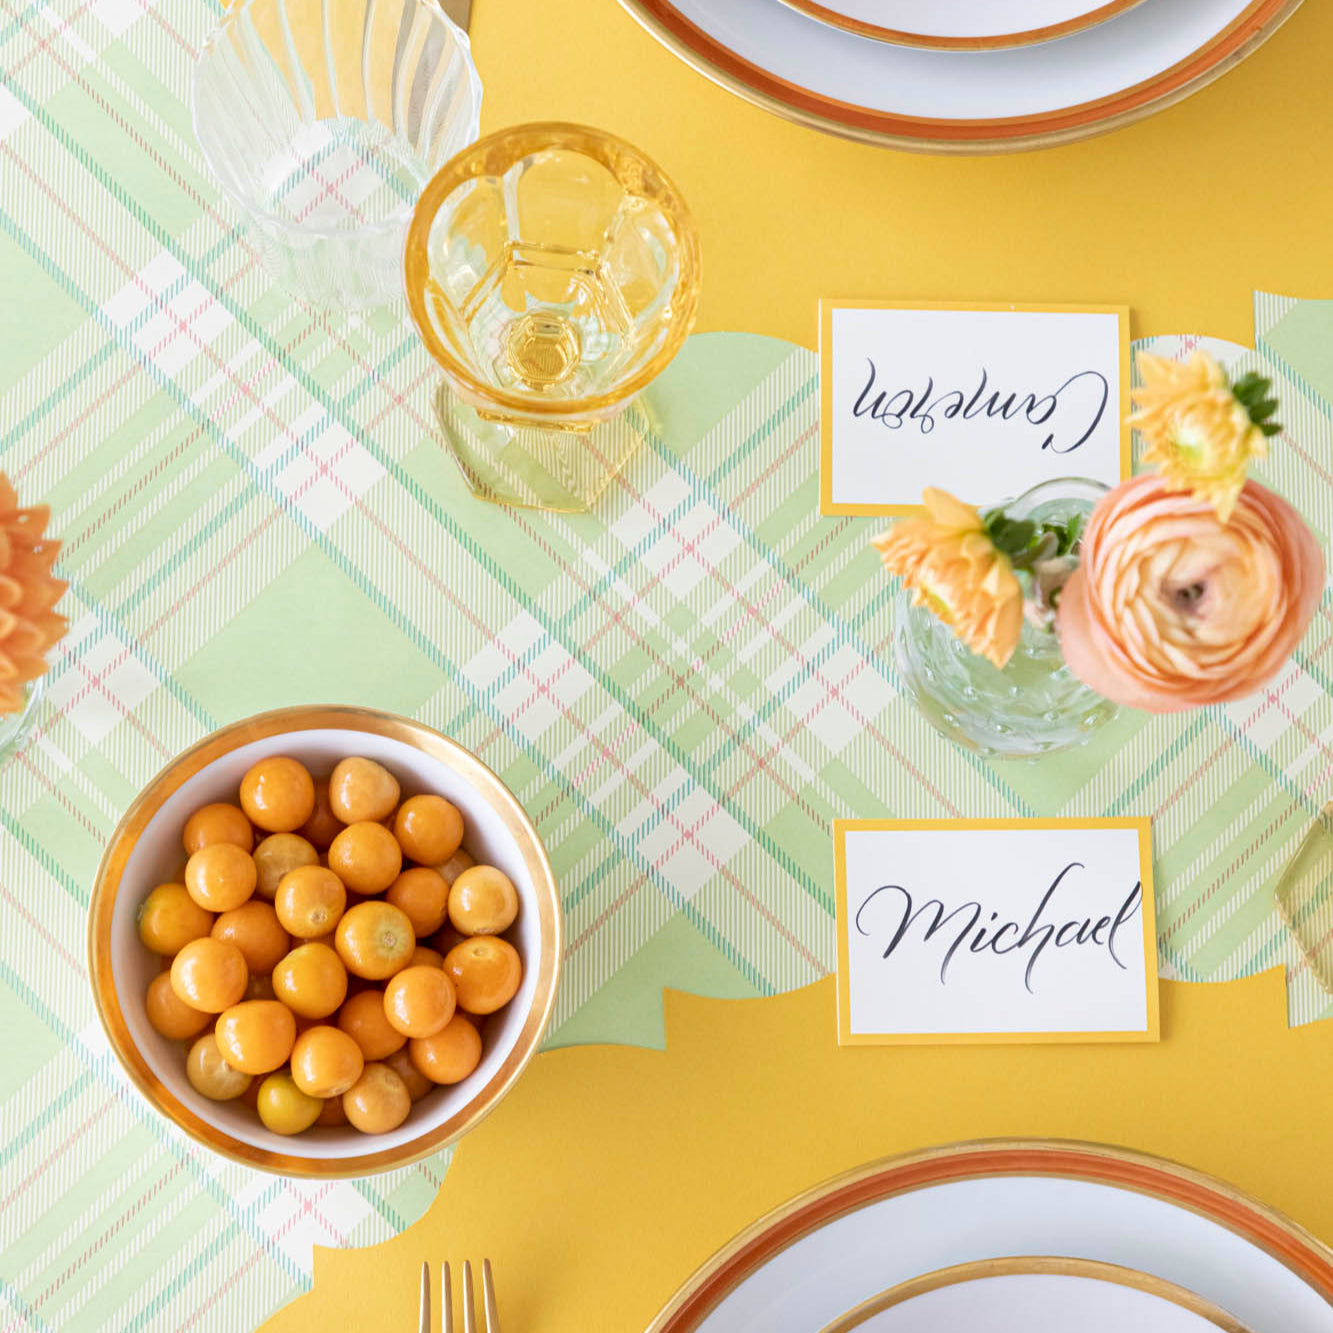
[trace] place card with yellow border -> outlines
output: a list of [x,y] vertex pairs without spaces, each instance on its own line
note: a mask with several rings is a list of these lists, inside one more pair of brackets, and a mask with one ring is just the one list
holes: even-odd
[[838,1031],[840,1045],[1027,1042],[1152,1042],[1159,1037],[1157,959],[1150,828],[1147,818],[836,821],[834,827],[838,945]]
[[823,514],[901,515],[918,511],[924,487],[942,487],[972,505],[987,505],[1018,496],[1044,480],[1077,475],[1112,485],[1130,476],[1130,440],[1123,421],[1129,410],[1129,314],[1128,307],[833,300],[820,301],[821,432],[820,507]]

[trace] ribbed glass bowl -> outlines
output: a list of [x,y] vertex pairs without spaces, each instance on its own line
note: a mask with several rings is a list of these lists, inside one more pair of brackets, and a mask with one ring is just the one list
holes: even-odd
[[312,305],[345,309],[378,307],[401,299],[403,239],[410,214],[423,187],[445,161],[477,139],[482,89],[465,35],[433,0],[242,0],[229,9],[206,43],[193,75],[194,128],[208,165],[225,192],[243,209],[266,266],[276,280]]

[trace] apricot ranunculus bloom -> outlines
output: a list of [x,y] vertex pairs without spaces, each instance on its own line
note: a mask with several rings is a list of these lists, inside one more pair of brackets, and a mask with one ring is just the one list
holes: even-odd
[[1304,632],[1319,603],[1326,576],[1323,555],[1310,529],[1286,501],[1252,480],[1243,485],[1228,523],[1222,523],[1210,502],[1170,489],[1163,477],[1149,473],[1123,483],[1100,500],[1082,538],[1079,567],[1063,587],[1056,620],[1066,663],[1076,676],[1103,696],[1123,705],[1159,713],[1224,702],[1255,692],[1278,673]]
[[52,611],[67,586],[50,572],[61,543],[45,537],[49,506],[19,507],[17,494],[5,475],[0,472],[0,713],[13,713],[23,708],[26,683],[46,672],[45,652],[65,633],[66,621]]
[[1206,352],[1198,349],[1184,364],[1143,352],[1136,357],[1143,385],[1131,392],[1136,409],[1127,422],[1141,433],[1144,441],[1143,462],[1158,467],[1170,490],[1186,490],[1211,503],[1221,521],[1226,522],[1244,485],[1249,460],[1266,456],[1266,437],[1232,389],[1221,366]]
[[914,604],[925,606],[947,624],[968,648],[1003,669],[1019,643],[1023,621],[1023,593],[1009,560],[992,542],[976,509],[937,488],[925,489],[922,498],[928,516],[898,520],[887,532],[872,540],[889,572],[899,577],[912,592]]

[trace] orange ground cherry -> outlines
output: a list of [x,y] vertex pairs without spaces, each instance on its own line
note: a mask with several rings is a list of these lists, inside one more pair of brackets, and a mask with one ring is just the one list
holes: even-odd
[[256,1107],[261,1120],[270,1131],[283,1135],[299,1134],[315,1123],[323,1109],[323,1101],[300,1090],[288,1070],[269,1074],[260,1084]]
[[399,800],[400,788],[398,781],[384,766],[371,759],[363,757],[349,757],[339,761],[329,778],[329,803],[334,815],[346,825],[364,821],[380,821],[392,814]]
[[190,857],[185,867],[184,880],[186,887],[194,901],[207,910],[220,913],[238,907],[253,895],[257,881],[257,871],[251,855],[231,843],[216,843],[202,848]]
[[494,866],[478,865],[461,872],[449,889],[448,914],[451,924],[464,935],[497,935],[508,929],[517,916],[519,904],[516,889],[509,877]]
[[308,943],[299,946],[284,957],[273,970],[272,979],[275,996],[297,1015],[307,1019],[322,1019],[334,1013],[345,1000],[347,989],[346,969],[337,952],[324,944]]
[[222,1012],[218,1019],[215,1034],[219,1050],[228,1064],[244,1073],[255,1075],[267,1074],[285,1064],[292,1051],[296,1036],[295,1020],[286,1005],[276,1000],[252,1000],[242,1002]]
[[442,969],[431,967],[406,967],[387,981],[384,994],[385,1013],[390,1025],[410,1038],[431,1036],[442,1029],[452,1017],[457,1004],[452,981]]
[[384,1133],[398,1127],[407,1117],[411,1108],[410,1094],[402,1078],[386,1065],[377,1061],[366,1065],[360,1078],[343,1096],[343,1108],[349,1122],[357,1129],[370,1134]]
[[224,1101],[244,1096],[252,1087],[252,1077],[236,1069],[225,1061],[212,1032],[200,1037],[192,1046],[187,1056],[186,1067],[187,1077],[192,1087],[203,1096],[211,1100]]
[[253,848],[253,830],[247,817],[238,806],[220,802],[204,806],[194,812],[186,822],[183,831],[183,844],[188,857],[207,845],[222,842],[232,843],[247,853]]
[[281,924],[271,904],[254,898],[237,908],[219,915],[214,922],[210,933],[213,938],[233,943],[240,949],[252,977],[267,975],[291,947],[290,937]]
[[192,940],[208,935],[213,923],[213,914],[195,902],[183,883],[158,884],[147,896],[139,908],[138,928],[141,940],[152,952],[171,957]]
[[146,1013],[151,1026],[161,1035],[173,1040],[183,1040],[196,1036],[210,1023],[211,1016],[188,1005],[177,996],[171,985],[169,971],[156,976],[149,985],[145,1000]]
[[233,944],[206,936],[186,944],[173,960],[170,975],[172,989],[185,1004],[207,1013],[219,1013],[242,1000],[248,980],[248,969],[241,951]]
[[360,1048],[352,1037],[338,1027],[319,1025],[310,1028],[300,1035],[291,1053],[291,1074],[298,1087],[309,1095],[325,1099],[337,1097],[354,1085],[364,1069],[364,1058]]
[[335,838],[328,851],[328,866],[343,882],[348,890],[363,896],[382,893],[389,888],[402,869],[402,852],[393,834],[381,824],[364,821],[348,825]]
[[383,900],[375,899],[354,904],[340,920],[334,937],[338,954],[349,971],[360,977],[371,980],[387,979],[405,966],[417,943],[410,919],[402,910]]
[[293,832],[305,824],[314,811],[315,795],[313,779],[303,764],[291,757],[278,755],[262,759],[249,769],[242,779],[239,793],[241,807],[252,823],[267,832]]
[[334,930],[345,909],[347,894],[342,882],[332,870],[316,865],[309,865],[290,870],[280,881],[274,901],[274,906],[279,920],[289,933],[300,938],[312,939],[328,934]]
[[404,911],[411,921],[417,938],[431,935],[440,928],[446,918],[451,889],[438,871],[419,865],[403,871],[385,893],[386,900]]
[[483,1015],[493,1013],[511,1000],[519,988],[522,977],[522,964],[517,950],[505,940],[492,936],[476,936],[465,940],[450,950],[445,959],[445,972],[454,981],[458,1006],[469,1013]]
[[464,822],[461,812],[450,802],[438,795],[422,794],[409,797],[398,810],[394,820],[394,833],[407,857],[423,865],[435,866],[448,861],[458,850],[464,833]]
[[384,1007],[384,993],[376,988],[354,993],[341,1007],[337,1020],[338,1026],[356,1041],[366,1061],[381,1060],[404,1046],[407,1038],[389,1024]]
[[429,1037],[410,1040],[408,1050],[412,1062],[425,1077],[438,1084],[455,1084],[467,1078],[479,1065],[482,1053],[482,1039],[477,1029],[463,1013],[456,1013],[443,1030]]

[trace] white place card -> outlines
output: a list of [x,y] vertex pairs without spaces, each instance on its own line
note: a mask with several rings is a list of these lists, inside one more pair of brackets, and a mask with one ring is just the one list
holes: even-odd
[[1159,1033],[1156,938],[1149,821],[1131,818],[1079,820],[838,820],[834,825],[838,929],[838,1027],[840,1044],[1157,1041]]
[[989,506],[1055,477],[1084,476],[1112,486],[1130,475],[1129,433],[1122,423],[1129,410],[1129,313],[1127,307],[918,303],[824,300],[820,304],[821,421],[821,513],[901,515],[918,511],[924,487],[942,487],[972,505]]

